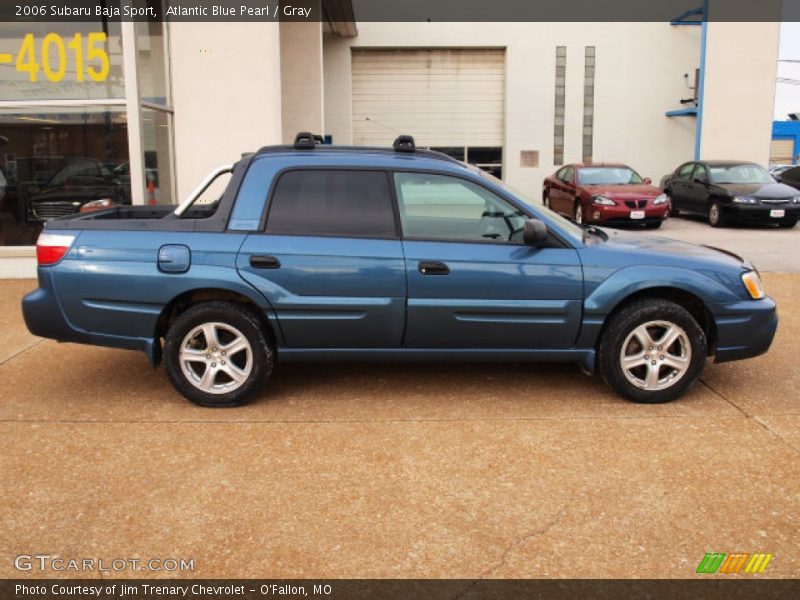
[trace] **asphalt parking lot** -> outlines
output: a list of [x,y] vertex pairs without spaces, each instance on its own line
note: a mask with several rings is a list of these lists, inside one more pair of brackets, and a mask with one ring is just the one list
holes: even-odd
[[224,577],[392,578],[413,577],[604,577],[691,578],[705,552],[767,552],[775,555],[764,576],[787,578],[800,576],[800,401],[800,312],[794,307],[800,291],[797,263],[800,230],[714,230],[698,222],[673,220],[656,233],[730,248],[752,259],[763,272],[766,288],[779,302],[781,322],[771,352],[750,361],[707,366],[700,384],[680,401],[652,407],[627,403],[571,365],[488,364],[476,365],[289,365],[280,367],[269,391],[253,404],[232,410],[200,409],[176,395],[161,369],[153,371],[142,354],[87,346],[62,345],[27,334],[17,304],[34,281],[0,281],[0,375],[8,383],[0,389],[0,468],[4,482],[0,504],[0,577],[16,577],[12,558],[21,553],[47,553],[67,558],[166,557],[195,559],[195,572],[169,576]]

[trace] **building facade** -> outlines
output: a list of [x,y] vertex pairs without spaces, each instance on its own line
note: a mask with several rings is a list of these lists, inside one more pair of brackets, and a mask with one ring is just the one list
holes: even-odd
[[769,158],[779,23],[716,23],[686,25],[663,23],[383,23],[354,21],[350,2],[325,0],[328,23],[120,23],[116,22],[0,24],[0,54],[14,58],[0,66],[0,276],[34,276],[36,239],[43,219],[56,214],[51,198],[107,197],[136,204],[171,204],[186,196],[209,170],[264,145],[291,141],[298,130],[326,133],[334,144],[388,145],[401,133],[414,135],[418,145],[435,148],[484,168],[535,200],[540,197],[542,179],[563,163],[589,161],[623,161],[655,181],[680,163],[695,157],[748,159],[766,164]]

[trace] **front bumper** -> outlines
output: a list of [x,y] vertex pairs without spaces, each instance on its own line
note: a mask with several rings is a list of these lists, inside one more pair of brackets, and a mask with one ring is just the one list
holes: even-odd
[[[585,212],[589,222],[600,224],[634,224],[641,223],[648,224],[662,221],[668,217],[669,213],[669,204],[655,205],[649,203],[643,208],[630,208],[624,205],[607,206],[592,204],[589,206],[589,210]],[[632,213],[641,213],[645,213],[643,218],[631,218]]]
[[[787,203],[776,205],[751,205],[733,204],[722,207],[723,215],[727,218],[734,221],[743,223],[764,224],[779,224],[783,222],[788,222],[800,220],[800,205]],[[783,217],[774,217],[772,211],[783,211]]]
[[772,298],[767,297],[756,301],[743,301],[724,306],[720,310],[714,311],[717,334],[715,358],[715,362],[723,362],[754,357],[765,353],[769,348],[776,332],[778,321],[776,304]]

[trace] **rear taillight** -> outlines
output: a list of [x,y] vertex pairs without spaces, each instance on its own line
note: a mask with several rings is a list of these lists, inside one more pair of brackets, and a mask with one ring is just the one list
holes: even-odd
[[45,266],[54,264],[60,261],[70,248],[75,238],[75,235],[43,233],[39,235],[37,242],[37,261],[39,266]]

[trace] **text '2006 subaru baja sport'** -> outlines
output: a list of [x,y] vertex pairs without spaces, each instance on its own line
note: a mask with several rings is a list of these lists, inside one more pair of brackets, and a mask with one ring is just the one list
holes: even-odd
[[[47,222],[37,245],[39,287],[22,300],[25,322],[32,333],[57,340],[142,350],[155,366],[163,359],[171,382],[186,398],[205,406],[233,406],[253,398],[280,361],[403,360],[570,361],[599,374],[617,393],[635,402],[664,402],[678,397],[694,384],[710,355],[720,362],[753,357],[768,350],[777,327],[776,303],[764,294],[757,270],[735,255],[708,247],[577,226],[540,206],[530,206],[493,176],[439,153],[416,149],[412,137],[400,136],[392,149],[320,146],[311,134],[299,134],[293,146],[266,147],[215,173],[178,208],[123,206]],[[194,202],[214,177],[223,172],[233,173],[221,198],[207,205]]]

